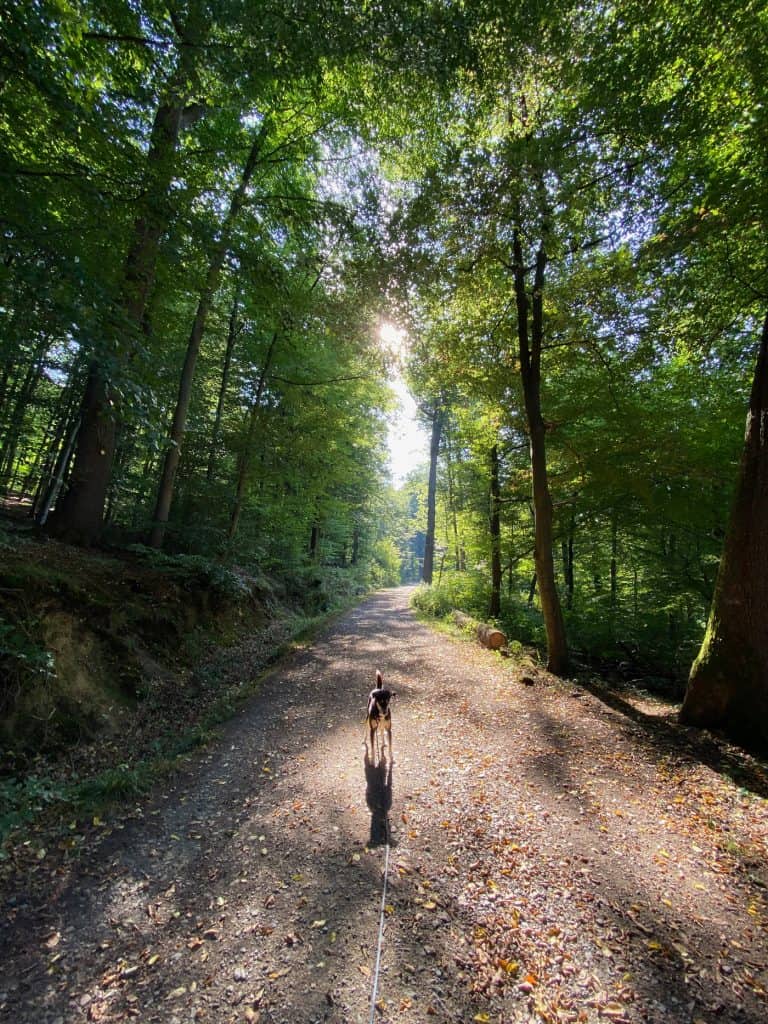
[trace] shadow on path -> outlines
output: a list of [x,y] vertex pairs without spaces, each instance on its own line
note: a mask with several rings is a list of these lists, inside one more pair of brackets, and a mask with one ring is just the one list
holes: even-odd
[[371,814],[369,847],[385,846],[390,840],[389,812],[392,806],[393,792],[393,765],[391,751],[388,757],[381,756],[375,763],[367,746],[364,757],[364,768],[366,787],[366,804]]
[[676,720],[667,720],[646,713],[636,707],[619,693],[591,679],[579,678],[579,684],[604,704],[628,718],[643,730],[642,740],[651,747],[678,755],[685,755],[719,774],[728,778],[737,786],[744,788],[764,799],[768,799],[768,772],[765,759],[751,756],[747,751],[705,731],[680,725]]

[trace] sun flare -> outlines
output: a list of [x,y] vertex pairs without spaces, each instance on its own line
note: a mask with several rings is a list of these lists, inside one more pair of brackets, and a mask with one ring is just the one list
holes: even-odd
[[405,352],[407,335],[405,331],[388,321],[384,320],[379,323],[378,331],[379,341],[383,349],[396,357],[401,358]]

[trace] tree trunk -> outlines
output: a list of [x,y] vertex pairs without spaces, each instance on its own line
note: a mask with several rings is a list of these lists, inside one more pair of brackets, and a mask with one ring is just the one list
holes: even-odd
[[489,519],[491,554],[491,593],[489,607],[489,616],[493,618],[499,618],[501,607],[501,591],[502,575],[501,552],[500,505],[499,461],[498,445],[492,445],[490,452],[490,515]]
[[14,407],[10,415],[0,459],[0,478],[6,479],[10,477],[14,466],[18,444],[21,436],[26,412],[35,390],[41,378],[42,369],[50,343],[50,336],[46,335],[38,342],[27,371],[15,397]]
[[227,534],[227,541],[232,542],[238,527],[250,468],[251,452],[255,438],[260,408],[260,402],[274,354],[279,332],[275,332],[272,337],[258,381],[255,397],[248,416],[248,425],[243,449],[238,466],[238,477],[235,496]]
[[225,353],[216,411],[211,436],[209,456],[206,474],[206,480],[209,484],[213,478],[222,418],[235,342],[240,329],[238,322],[239,305],[242,288],[241,276],[237,277],[233,302],[229,320],[227,342]]
[[731,736],[768,748],[768,528],[768,338],[768,314],[764,322],[747,417],[745,438],[735,496],[718,573],[707,629],[700,651],[692,667],[680,718],[682,722],[693,725],[724,728]]
[[69,463],[80,427],[80,421],[76,420],[67,440],[58,457],[50,486],[44,496],[37,519],[39,525],[44,526],[46,522],[51,508],[55,505],[59,491],[65,478]]
[[573,606],[574,592],[574,521],[572,516],[569,530],[567,546],[567,563],[566,594],[566,605],[568,610],[572,610]]
[[221,228],[219,238],[212,254],[189,337],[170,434],[170,445],[166,453],[158,489],[149,546],[161,548],[172,502],[175,477],[178,467],[191,397],[194,373],[207,321],[227,254],[232,229],[245,201],[247,189],[257,165],[259,156],[268,131],[266,118],[253,142],[238,186],[231,199],[229,208]]
[[[543,335],[543,288],[547,258],[542,241],[536,255],[532,299],[529,304],[525,278],[526,274],[520,229],[515,227],[513,239],[514,278],[521,376],[529,434],[534,516],[534,559],[547,640],[547,669],[555,674],[563,674],[569,661],[564,622],[555,579],[553,552],[553,509],[548,483],[546,457],[545,426],[541,412],[540,377],[540,364]],[[529,332],[529,310],[531,319]]]
[[422,581],[427,584],[432,584],[434,568],[435,531],[436,517],[436,493],[437,465],[444,415],[441,405],[437,403],[433,411],[430,447],[430,460],[427,501],[427,522],[424,559],[422,571]]
[[[155,279],[160,240],[170,223],[172,211],[169,194],[175,168],[175,158],[189,83],[193,75],[193,62],[199,51],[195,45],[201,4],[194,2],[184,30],[176,69],[167,95],[156,111],[147,156],[147,183],[140,211],[134,223],[132,241],[125,260],[122,285],[114,321],[110,326],[112,349],[107,355],[123,370],[135,352],[137,338],[143,328],[148,301]],[[90,368],[81,406],[81,425],[69,489],[48,521],[51,534],[87,546],[98,541],[103,526],[104,508],[115,454],[120,411],[117,393],[101,360],[95,359]]]
[[503,632],[493,625],[480,622],[458,610],[453,610],[452,615],[453,622],[462,629],[473,631],[481,644],[492,650],[498,650],[507,645],[507,637]]
[[320,536],[320,527],[318,521],[313,521],[311,528],[310,539],[308,549],[309,557],[311,562],[316,562],[318,555]]
[[448,489],[448,499],[449,513],[454,545],[454,559],[456,572],[463,570],[461,547],[459,535],[453,465],[453,456],[450,431],[446,430],[446,473]]
[[614,514],[611,521],[611,550],[610,573],[610,606],[612,617],[616,613],[618,605],[618,587],[617,564],[618,547],[617,530],[617,521]]

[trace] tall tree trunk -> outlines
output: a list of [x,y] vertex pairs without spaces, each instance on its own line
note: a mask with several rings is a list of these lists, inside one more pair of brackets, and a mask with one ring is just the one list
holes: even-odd
[[258,423],[260,410],[260,402],[273,358],[279,332],[274,331],[257,384],[256,394],[249,413],[245,440],[244,445],[238,464],[238,476],[235,495],[227,535],[227,541],[231,542],[235,536],[239,523],[250,467],[252,451]]
[[567,565],[566,588],[566,606],[568,610],[572,610],[574,598],[574,519],[572,514],[569,530],[567,544]]
[[610,573],[610,606],[612,617],[616,613],[618,605],[618,583],[617,566],[618,544],[618,532],[616,516],[613,514],[611,522],[611,550]]
[[453,536],[455,569],[460,572],[463,567],[462,562],[461,546],[459,535],[454,476],[453,457],[451,442],[451,433],[446,428],[446,471],[448,490],[448,502],[450,521]]
[[555,580],[553,552],[553,509],[548,483],[546,457],[545,426],[541,410],[541,373],[540,366],[543,337],[543,289],[547,257],[542,240],[536,255],[532,297],[530,303],[526,287],[526,272],[520,228],[515,228],[513,239],[514,286],[516,305],[521,376],[529,435],[534,516],[534,560],[547,641],[547,669],[556,674],[564,673],[568,662],[567,642],[563,617]]
[[26,411],[41,377],[41,372],[50,343],[50,335],[46,334],[37,344],[30,363],[16,394],[12,412],[11,412],[4,442],[0,456],[0,478],[10,478],[16,457],[16,452],[22,431]]
[[149,545],[154,548],[161,548],[171,507],[175,478],[178,467],[191,397],[194,373],[207,321],[229,247],[231,232],[245,201],[247,189],[254,174],[268,129],[268,121],[265,119],[252,144],[239,184],[232,197],[211,257],[189,337],[170,434],[170,445],[165,455],[157,496]]
[[224,407],[235,343],[240,329],[238,320],[239,306],[242,289],[242,277],[238,275],[235,286],[235,292],[228,327],[227,341],[215,416],[211,435],[209,455],[206,474],[206,480],[209,484],[213,478]]
[[[147,155],[146,174],[147,183],[141,207],[134,223],[132,240],[125,260],[122,285],[115,316],[109,328],[112,339],[110,357],[123,370],[135,352],[136,340],[143,328],[148,301],[155,279],[160,240],[171,219],[170,187],[175,168],[175,158],[189,84],[193,76],[202,8],[199,0],[193,0],[186,26],[181,32],[179,59],[167,95],[156,111]],[[88,546],[98,541],[103,526],[104,508],[114,460],[120,412],[118,398],[103,360],[94,359],[90,368],[81,406],[79,437],[68,491],[48,521],[51,534]]]
[[431,584],[433,580],[436,514],[436,494],[437,466],[444,414],[441,406],[438,402],[433,409],[430,446],[430,460],[427,499],[427,521],[424,559],[422,571],[422,581],[427,584]]
[[707,629],[700,651],[692,667],[680,716],[682,722],[693,725],[725,728],[732,736],[768,748],[768,528],[768,344],[768,318],[767,314],[763,326],[750,400],[736,492],[716,582]]
[[310,561],[314,563],[317,561],[320,537],[320,526],[317,520],[312,523],[308,550]]
[[[52,483],[58,472],[59,462],[63,449],[67,448],[73,425],[79,421],[78,407],[81,389],[79,379],[84,365],[78,354],[70,368],[68,381],[56,403],[57,408],[53,417],[51,435],[46,456],[37,485],[32,508],[33,519],[39,523],[43,499],[49,493]],[[66,472],[72,452],[70,451],[66,461],[62,482],[66,479]],[[52,505],[52,501],[46,511],[46,519]]]
[[491,593],[489,607],[489,616],[493,618],[499,618],[501,607],[501,590],[502,576],[501,553],[500,502],[499,461],[498,445],[492,445],[490,452],[490,513],[489,518],[491,553]]
[[55,465],[53,475],[49,486],[43,497],[37,517],[37,524],[44,527],[51,508],[55,505],[58,494],[64,481],[80,427],[80,421],[78,417],[75,421],[64,445],[60,452]]

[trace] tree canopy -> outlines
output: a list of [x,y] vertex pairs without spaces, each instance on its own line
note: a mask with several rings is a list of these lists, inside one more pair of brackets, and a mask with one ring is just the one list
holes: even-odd
[[[361,4],[280,0],[256,6],[225,0],[125,4],[107,0],[37,0],[0,6],[0,246],[0,473],[7,501],[60,539],[82,543],[142,543],[249,564],[296,580],[332,578],[341,590],[425,577],[432,607],[454,604],[504,622],[509,633],[544,647],[553,672],[596,657],[632,672],[681,680],[696,661],[683,713],[692,723],[725,725],[736,735],[768,740],[768,579],[765,318],[768,305],[768,15],[762,3],[623,0],[589,4],[551,0]],[[379,336],[382,321],[396,323],[409,337],[405,373],[433,439],[423,467],[396,492],[388,480],[386,442],[391,358]]]

